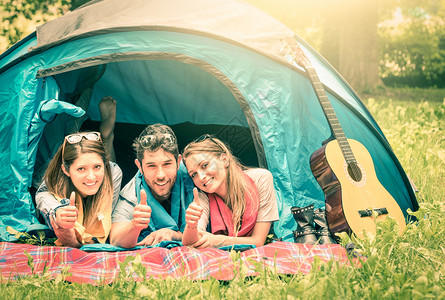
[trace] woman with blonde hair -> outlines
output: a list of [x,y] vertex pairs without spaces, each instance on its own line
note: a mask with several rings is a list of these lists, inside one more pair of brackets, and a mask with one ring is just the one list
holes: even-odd
[[[122,177],[122,172],[116,163],[109,161],[108,154],[100,132],[80,132],[65,136],[64,141],[50,162],[44,176],[44,181],[36,193],[36,205],[44,217],[47,224],[54,232],[58,239],[55,244],[61,246],[79,247],[96,242],[105,243],[108,238],[111,227],[111,213],[118,200]],[[114,119],[102,118],[101,131],[106,132],[108,136],[114,127]],[[115,115],[115,102],[108,99],[101,104]]]
[[[194,202],[190,204],[186,212],[186,219],[187,225],[184,231],[182,240],[184,245],[191,245],[198,248],[209,247],[219,247],[237,244],[253,244],[257,246],[263,246],[273,221],[279,220],[272,175],[267,169],[253,168],[248,169],[241,165],[222,141],[209,135],[204,135],[185,147],[183,157],[187,169],[195,184],[202,192],[195,191]],[[209,224],[211,233],[206,232]]]

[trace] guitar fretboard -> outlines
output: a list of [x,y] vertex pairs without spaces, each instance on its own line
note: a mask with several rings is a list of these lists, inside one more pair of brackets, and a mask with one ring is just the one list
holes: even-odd
[[326,117],[332,133],[337,140],[339,144],[346,162],[349,164],[352,163],[356,163],[356,160],[346,137],[330,101],[327,96],[323,85],[320,80],[313,66],[303,66],[309,75],[311,83],[317,95],[319,101]]

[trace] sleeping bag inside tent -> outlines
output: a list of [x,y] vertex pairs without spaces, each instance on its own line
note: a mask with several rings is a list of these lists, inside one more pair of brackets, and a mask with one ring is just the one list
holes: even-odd
[[[180,152],[186,144],[205,133],[213,134],[225,141],[244,165],[267,168],[272,174],[281,219],[274,224],[274,233],[285,241],[292,241],[296,224],[290,212],[292,206],[305,206],[314,203],[316,208],[325,208],[324,194],[310,170],[310,156],[332,134],[307,74],[303,69],[288,61],[280,51],[282,38],[295,35],[288,28],[256,8],[242,1],[137,1],[95,1],[48,23],[0,56],[0,111],[3,121],[0,127],[0,202],[0,240],[13,241],[15,237],[6,231],[7,225],[21,231],[45,228],[38,220],[33,202],[33,192],[40,183],[47,164],[63,141],[65,135],[74,130],[97,130],[100,122],[99,103],[103,96],[112,96],[118,104],[114,143],[117,161],[124,173],[123,186],[136,172],[132,143],[147,124],[162,123],[172,127],[178,138]],[[305,42],[295,37],[317,72],[347,137],[361,142],[371,154],[379,181],[393,197],[407,217],[406,209],[416,210],[418,205],[406,175],[379,127],[357,95],[337,72]],[[56,103],[67,103],[85,108],[86,117],[75,117],[80,110],[66,110]]]

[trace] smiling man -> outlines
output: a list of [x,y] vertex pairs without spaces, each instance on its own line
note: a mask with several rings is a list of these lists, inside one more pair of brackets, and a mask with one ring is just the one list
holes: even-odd
[[139,245],[154,245],[162,241],[180,241],[186,224],[185,219],[185,211],[193,199],[193,190],[194,184],[181,160],[179,153],[176,137],[170,127],[160,124],[154,124],[147,127],[133,143],[136,154],[135,163],[139,170],[132,180],[122,189],[118,203],[112,214],[112,226],[110,236],[111,244],[122,247],[129,248]]

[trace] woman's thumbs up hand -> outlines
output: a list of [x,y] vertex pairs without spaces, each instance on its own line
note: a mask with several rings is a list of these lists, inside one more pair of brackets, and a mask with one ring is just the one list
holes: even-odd
[[61,207],[56,210],[56,222],[58,226],[65,229],[69,229],[73,228],[78,216],[78,210],[75,205],[76,199],[76,195],[74,191],[73,191],[70,196],[70,204],[67,206]]
[[197,227],[197,224],[202,215],[203,211],[203,207],[200,204],[199,196],[197,188],[195,187],[193,191],[194,196],[194,200],[193,201],[189,206],[186,211],[185,219],[187,224],[190,229],[193,229]]

